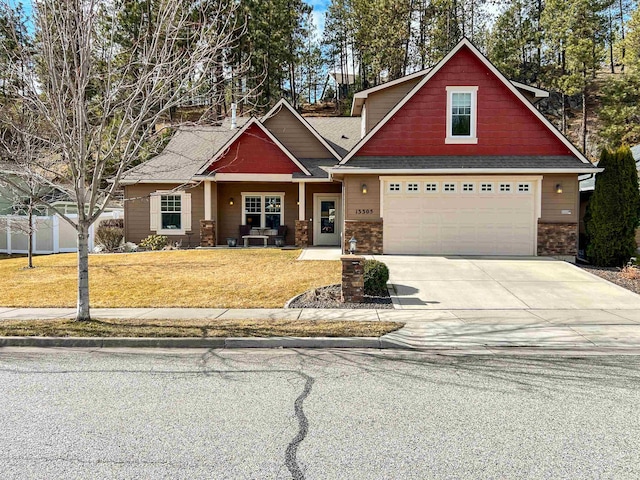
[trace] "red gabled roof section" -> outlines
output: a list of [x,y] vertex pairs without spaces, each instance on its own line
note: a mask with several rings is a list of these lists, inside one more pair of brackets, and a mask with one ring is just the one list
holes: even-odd
[[303,171],[290,157],[267,133],[257,122],[253,121],[224,149],[204,171],[208,173],[274,174],[291,174]]
[[[573,155],[569,148],[548,129],[506,85],[498,79],[466,46],[459,50],[358,152],[356,156],[399,156],[444,155]],[[446,120],[447,86],[478,86],[477,103],[477,144],[445,144],[446,130]]]

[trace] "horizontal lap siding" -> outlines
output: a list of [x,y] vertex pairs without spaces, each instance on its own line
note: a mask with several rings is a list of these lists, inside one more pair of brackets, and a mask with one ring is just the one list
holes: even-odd
[[[125,220],[125,241],[139,243],[143,239],[152,234],[157,233],[150,230],[149,195],[154,192],[170,190],[179,186],[178,184],[139,184],[125,186],[124,216]],[[192,224],[192,235],[168,235],[170,242],[182,242],[183,247],[200,245],[199,239],[200,219],[204,219],[204,188],[202,184],[189,188],[184,191],[191,194]]]
[[[545,175],[542,184],[542,205],[541,222],[552,223],[577,223],[579,218],[579,197],[578,180],[577,175],[572,175]],[[560,194],[556,193],[556,186],[561,183],[563,192]],[[570,214],[562,214],[563,210],[572,212]]]
[[[357,156],[433,155],[572,155],[569,149],[492,73],[465,46],[414,95],[362,148]],[[477,131],[478,144],[469,145],[445,144],[446,130],[446,116],[447,86],[478,86]]]
[[402,83],[398,85],[381,90],[370,94],[366,100],[366,133],[367,133],[407,94],[422,78],[417,78]]
[[292,154],[298,158],[333,158],[333,156],[322,144],[286,107],[282,107],[279,113],[265,121],[264,124]]
[[[353,175],[344,177],[345,201],[345,220],[372,221],[380,221],[381,216],[380,207],[380,181],[378,176],[370,175],[357,176]],[[367,184],[367,194],[362,194],[362,184]],[[371,213],[361,213],[370,209]]]

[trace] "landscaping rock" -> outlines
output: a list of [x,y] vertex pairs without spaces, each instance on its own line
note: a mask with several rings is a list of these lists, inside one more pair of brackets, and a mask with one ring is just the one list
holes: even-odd
[[288,303],[288,308],[328,308],[351,309],[392,309],[393,307],[391,298],[388,295],[384,296],[372,296],[364,295],[364,301],[361,303],[345,303],[341,301],[341,284],[336,284],[317,288],[308,291],[296,297]]

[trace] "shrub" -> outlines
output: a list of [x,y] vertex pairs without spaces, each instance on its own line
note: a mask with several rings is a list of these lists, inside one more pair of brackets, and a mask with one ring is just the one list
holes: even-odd
[[115,252],[120,246],[124,237],[124,224],[122,219],[114,219],[112,220],[104,220],[99,223],[95,235],[96,243],[104,247],[104,250],[108,252]]
[[386,284],[389,278],[389,271],[387,266],[382,262],[375,260],[365,260],[364,267],[364,294],[376,296],[383,295],[387,292]]
[[587,209],[585,216],[585,226],[588,237],[587,258],[594,264],[600,266],[623,266],[635,253],[636,249],[635,232],[640,216],[640,196],[636,166],[630,149],[625,147],[613,152],[604,149],[598,166],[604,168],[603,172],[597,174],[594,192]]
[[167,245],[168,241],[168,237],[161,235],[150,235],[144,239],[140,242],[140,246],[146,249],[151,250],[161,250]]

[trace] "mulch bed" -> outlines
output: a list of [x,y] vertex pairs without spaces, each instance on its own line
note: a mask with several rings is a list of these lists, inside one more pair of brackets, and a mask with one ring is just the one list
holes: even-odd
[[336,284],[309,290],[296,298],[296,299],[289,303],[289,308],[327,308],[350,309],[393,309],[392,301],[388,294],[384,296],[372,296],[364,295],[364,303],[343,303],[341,300],[341,284]]
[[634,275],[625,274],[620,268],[614,267],[598,267],[587,265],[582,265],[578,264],[577,266],[584,269],[589,272],[613,283],[640,295],[640,268],[637,273],[639,278],[629,278]]

